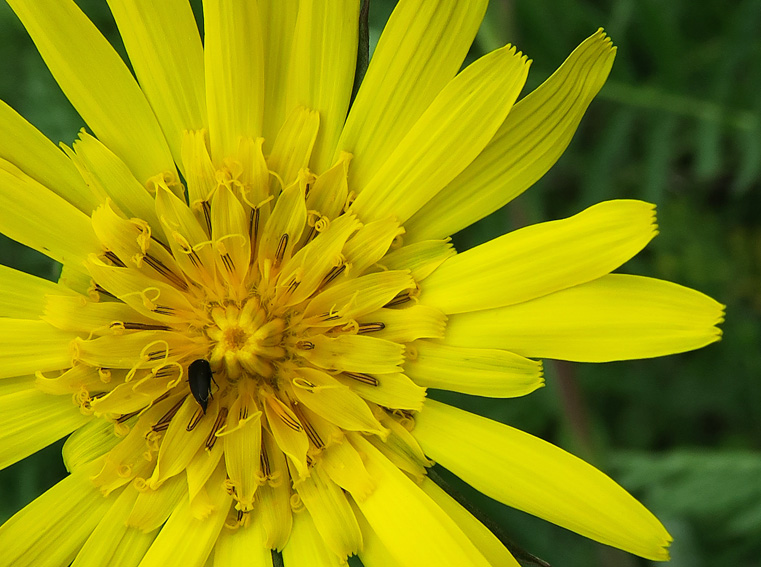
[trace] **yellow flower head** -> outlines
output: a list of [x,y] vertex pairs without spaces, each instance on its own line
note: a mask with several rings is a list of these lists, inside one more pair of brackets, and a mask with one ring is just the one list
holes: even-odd
[[485,11],[486,0],[401,0],[388,23],[350,110],[357,46],[359,0],[205,0],[203,45],[187,0],[108,0],[137,78],[71,0],[7,0],[28,30],[55,78],[91,131],[61,151],[6,105],[0,106],[0,230],[63,264],[58,284],[0,268],[0,466],[6,466],[67,435],[63,458],[71,475],[0,527],[0,564],[20,566],[272,565],[271,549],[281,551],[286,567],[339,564],[355,553],[368,565],[518,565],[501,542],[425,474],[433,459],[491,497],[610,545],[653,559],[666,559],[669,535],[654,516],[603,473],[540,439],[425,397],[427,387],[500,398],[524,395],[543,385],[540,357],[592,362],[656,356],[698,348],[718,339],[723,307],[695,291],[641,276],[609,275],[655,236],[654,206],[638,201],[606,201],[567,219],[524,228],[457,255],[447,237],[504,205],[544,174],[566,147],[587,106],[607,78],[616,50],[601,30],[585,40],[552,77],[516,105],[530,62],[510,46],[488,53],[458,73]]

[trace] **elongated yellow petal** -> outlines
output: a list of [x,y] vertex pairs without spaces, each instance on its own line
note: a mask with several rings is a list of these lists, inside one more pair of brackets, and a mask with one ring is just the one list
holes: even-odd
[[286,90],[288,110],[299,104],[318,111],[320,116],[320,130],[311,159],[311,170],[321,173],[329,168],[345,120],[352,88],[357,52],[359,9],[359,0],[336,0],[329,2],[310,0],[300,3],[288,71],[289,81]]
[[605,82],[613,62],[616,49],[600,29],[575,50],[555,73],[538,88],[516,104],[494,137],[477,159],[405,224],[408,242],[448,236],[484,217],[510,201],[542,177],[559,158],[567,147],[586,109]]
[[97,139],[82,131],[78,140],[74,143],[73,148],[77,159],[85,170],[81,173],[90,184],[99,188],[100,192],[112,199],[126,216],[140,218],[148,222],[151,226],[158,227],[159,223],[155,210],[154,199],[140,182],[134,176],[125,163],[116,155]]
[[430,498],[452,518],[489,562],[492,566],[521,567],[504,545],[492,532],[451,496],[435,483],[426,477],[420,486]]
[[601,362],[654,357],[696,349],[719,340],[721,333],[715,326],[723,320],[723,306],[697,291],[661,280],[637,276],[612,274],[584,284],[564,290],[527,302],[507,307],[450,316],[445,339],[448,344],[469,347],[503,348],[524,356],[590,362]]
[[74,472],[103,455],[123,439],[114,434],[114,425],[104,420],[95,419],[78,428],[67,438],[62,450],[63,462],[68,472]]
[[372,336],[400,343],[407,343],[422,338],[443,338],[445,329],[446,317],[442,312],[435,308],[420,304],[415,304],[403,309],[382,309],[358,318],[359,333],[368,333]]
[[323,451],[320,462],[323,469],[338,486],[351,493],[354,499],[361,500],[371,494],[375,484],[365,468],[359,452],[344,438],[339,442],[332,444]]
[[300,402],[322,417],[334,423],[343,429],[354,431],[382,434],[384,429],[375,417],[366,402],[346,386],[324,372],[310,368],[298,368],[293,370],[297,377],[293,379],[294,393]]
[[303,511],[294,515],[294,521],[288,545],[282,550],[284,565],[293,566],[307,565],[317,567],[340,567],[343,563],[337,555],[329,551],[308,512]]
[[0,158],[11,162],[35,180],[44,185],[86,214],[90,213],[99,203],[97,197],[86,184],[65,154],[33,126],[6,104],[0,100],[0,132],[4,133],[0,141]]
[[272,151],[267,161],[268,165],[280,177],[272,181],[272,193],[276,194],[296,180],[298,172],[308,166],[314,145],[320,129],[321,115],[313,109],[303,106],[296,106],[288,115],[274,142]]
[[525,57],[508,46],[486,55],[467,67],[443,89],[389,156],[387,160],[366,183],[355,185],[361,192],[351,207],[364,222],[394,216],[402,223],[408,219],[456,176],[465,169],[487,144],[504,120],[523,86],[528,72],[528,63]]
[[296,22],[300,4],[299,0],[282,0],[275,2],[258,2],[260,18],[266,25],[261,26],[262,40],[265,55],[264,62],[265,67],[264,92],[264,107],[268,110],[264,115],[262,135],[264,136],[267,152],[271,149],[273,142],[285,119],[286,113],[288,70]]
[[136,485],[139,486],[139,494],[129,515],[124,521],[126,525],[138,529],[144,533],[151,533],[160,528],[179,505],[180,503],[189,500],[188,488],[185,478],[180,474],[169,479],[156,489],[151,489],[147,483],[142,481],[136,481]]
[[227,517],[232,499],[224,490],[225,466],[219,466],[207,484],[206,488],[212,508],[208,516],[200,520],[192,515],[190,501],[183,500],[171,515],[141,562],[139,567],[174,567],[203,566],[213,547]]
[[255,138],[261,135],[264,94],[264,64],[262,38],[262,27],[257,2],[239,2],[231,0],[210,0],[203,3],[205,38],[204,44],[206,93],[211,151],[213,162],[219,165],[225,157],[233,156],[237,148],[239,135]]
[[413,433],[429,456],[485,494],[513,507],[526,511],[596,540],[654,560],[668,559],[667,548],[671,538],[657,519],[622,488],[600,471],[572,455],[542,440],[510,427],[429,399],[421,413],[416,416],[416,425]]
[[38,319],[45,309],[45,295],[50,294],[75,296],[67,287],[5,266],[0,266],[0,316],[4,317]]
[[91,418],[82,414],[69,396],[53,396],[43,393],[36,388],[34,378],[30,376],[11,378],[0,381],[0,470],[49,445],[87,423]]
[[357,512],[356,515],[362,531],[364,546],[358,555],[364,567],[397,567],[400,565],[395,558],[388,550],[388,548],[384,545],[370,526],[355,504],[353,506]]
[[262,439],[261,413],[250,395],[246,394],[233,402],[228,416],[227,427],[223,436],[226,468],[230,484],[234,489],[233,498],[237,501],[236,509],[249,513],[253,507],[254,496],[259,484],[259,469]]
[[407,355],[404,366],[405,373],[419,385],[427,388],[444,389],[474,395],[490,397],[515,397],[525,395],[544,385],[541,363],[504,350],[455,347],[431,341],[419,340],[407,346]]
[[32,38],[51,72],[71,103],[103,143],[124,161],[142,184],[155,175],[176,171],[170,151],[153,112],[138,85],[116,52],[72,0],[45,0],[37,2],[11,0],[9,4],[19,17]]
[[365,456],[365,465],[377,484],[375,491],[366,500],[355,502],[383,544],[401,565],[413,567],[478,566],[485,567],[489,565],[483,556],[449,516],[442,510],[411,480],[363,438],[352,436],[352,442]]
[[269,549],[265,547],[263,528],[261,524],[253,522],[246,526],[242,526],[234,530],[223,528],[219,535],[214,549],[213,560],[213,567],[245,566],[250,567],[272,567],[272,555]]
[[107,499],[92,485],[89,478],[98,467],[94,464],[68,476],[16,514],[0,527],[0,539],[3,543],[3,562],[14,567],[59,567],[70,563],[84,542],[91,534],[113,502]]
[[138,313],[128,305],[120,302],[92,302],[82,296],[70,295],[47,295],[46,299],[45,312],[43,319],[59,329],[77,332],[96,332],[100,334],[106,334],[126,328],[141,328],[150,329],[156,326],[156,321]]
[[338,159],[340,151],[347,151],[356,156],[350,171],[351,188],[364,187],[388,158],[408,131],[459,69],[475,36],[486,9],[487,0],[407,0],[398,4],[383,31],[338,143],[333,162]]
[[399,371],[403,358],[404,349],[402,345],[389,341],[361,335],[349,335],[345,334],[332,338],[322,335],[315,336],[310,342],[314,347],[300,352],[302,356],[317,366],[332,371],[349,371],[379,373],[391,373]]
[[[268,396],[264,405],[264,410],[270,429],[278,448],[289,458],[289,462],[298,472],[298,476],[303,477],[309,474],[307,466],[307,451],[309,447],[309,440],[303,426],[298,419],[291,408],[287,406],[277,398],[273,396]],[[286,471],[281,471],[284,476]]]
[[263,526],[265,534],[265,546],[277,550],[283,550],[289,540],[293,520],[290,500],[291,492],[285,455],[278,449],[275,438],[265,429],[262,433],[263,462],[269,470],[263,471],[267,478],[266,482],[257,491],[257,504],[254,509],[252,521]]
[[44,254],[63,264],[70,264],[73,269],[83,271],[82,262],[90,252],[100,252],[101,247],[94,235],[88,216],[8,162],[0,159],[0,229],[3,234]]
[[428,278],[422,286],[420,302],[435,306],[448,314],[494,308],[530,300],[604,276],[627,261],[642,249],[657,234],[654,222],[654,205],[632,199],[599,203],[570,218],[530,226],[505,235],[449,259]]
[[126,526],[125,522],[138,496],[138,492],[132,486],[128,486],[117,498],[111,500],[111,506],[85,543],[73,562],[71,567],[89,567],[93,565],[114,565],[119,563],[119,557],[125,553],[134,554],[133,557],[141,557],[152,543],[156,533],[146,534],[135,528]]
[[131,62],[143,91],[157,117],[176,162],[181,164],[181,140],[183,131],[200,129],[206,126],[206,112],[203,49],[194,16],[189,3],[185,0],[164,0],[157,2],[142,0],[135,2],[124,0],[108,0],[109,5],[117,24]]
[[328,476],[319,465],[312,468],[310,476],[295,485],[295,489],[315,523],[315,527],[320,534],[327,548],[331,550],[340,560],[346,560],[347,556],[354,554],[362,547],[362,539],[361,532],[353,512],[342,489],[330,480]]
[[425,388],[420,387],[404,374],[398,372],[382,374],[368,374],[364,372],[345,372],[336,376],[339,380],[365,399],[382,406],[411,410],[418,410],[422,407],[426,394]]
[[366,223],[348,242],[343,251],[352,274],[356,276],[360,275],[370,268],[386,254],[395,238],[403,234],[403,230],[395,219],[387,219]]
[[412,276],[417,282],[426,278],[438,268],[445,261],[456,254],[452,244],[448,240],[429,240],[418,242],[402,247],[387,254],[382,260],[382,265],[389,270],[409,270]]
[[71,366],[73,354],[72,344],[77,335],[57,329],[43,321],[19,319],[0,318],[0,378],[4,378],[30,374],[37,372],[47,372],[67,368]]

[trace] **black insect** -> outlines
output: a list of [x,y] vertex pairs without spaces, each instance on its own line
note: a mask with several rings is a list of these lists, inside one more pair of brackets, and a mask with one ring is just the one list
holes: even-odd
[[193,396],[202,409],[205,415],[208,403],[208,400],[211,395],[211,384],[213,380],[213,374],[209,362],[204,359],[197,359],[190,364],[188,368],[188,379],[191,392]]

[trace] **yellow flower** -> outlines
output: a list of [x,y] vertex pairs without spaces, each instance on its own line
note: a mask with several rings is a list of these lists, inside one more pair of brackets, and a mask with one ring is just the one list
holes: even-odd
[[599,541],[651,559],[666,560],[669,535],[654,516],[602,472],[538,438],[425,397],[427,387],[498,398],[521,396],[543,385],[540,357],[593,362],[658,356],[698,348],[718,339],[723,307],[697,292],[655,279],[609,273],[638,253],[656,233],[653,205],[636,201],[606,201],[569,218],[522,229],[457,255],[447,237],[500,207],[540,178],[563,152],[587,106],[607,78],[616,51],[601,30],[585,41],[550,79],[515,105],[530,63],[509,45],[460,68],[485,11],[486,0],[401,0],[381,37],[358,95],[349,110],[357,47],[358,0],[205,0],[203,46],[187,0],[109,0],[137,79],[71,0],[9,0],[64,92],[92,131],[61,151],[6,105],[0,106],[0,230],[63,264],[58,284],[2,267],[0,277],[0,466],[6,466],[69,434],[62,453],[70,475],[0,527],[0,564],[22,566],[272,565],[271,549],[281,550],[286,567],[338,564],[355,553],[368,565],[518,565],[498,539],[425,475],[433,459],[485,494]]

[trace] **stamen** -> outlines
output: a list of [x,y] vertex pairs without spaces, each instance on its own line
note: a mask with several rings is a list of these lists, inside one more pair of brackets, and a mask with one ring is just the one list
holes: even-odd
[[300,350],[313,350],[315,347],[314,343],[310,341],[303,340],[298,342],[297,341],[296,347]]
[[254,207],[251,212],[249,223],[249,233],[251,234],[252,242],[252,248],[256,246],[256,244],[258,237],[259,226],[260,216],[260,210],[258,207]]
[[200,202],[201,204],[205,219],[207,228],[208,235],[212,235],[211,212],[211,206],[209,201],[205,200]]
[[384,330],[386,328],[385,323],[381,322],[374,322],[372,323],[367,323],[359,325],[357,329],[357,334],[363,334],[380,331]]
[[109,250],[105,252],[104,256],[110,261],[114,264],[119,267],[126,267],[126,266],[119,258],[114,252]]
[[235,272],[235,266],[233,261],[229,254],[230,253],[225,253],[220,257],[227,271],[231,274]]
[[168,428],[170,423],[174,416],[179,410],[181,406],[185,401],[185,397],[183,397],[169,410],[151,427],[151,431],[155,432],[159,432],[164,431]]
[[284,258],[285,252],[289,238],[289,234],[285,233],[281,237],[276,250],[275,257],[275,261],[274,266],[278,267]]
[[393,307],[404,304],[412,299],[411,292],[409,291],[403,291],[396,295],[392,300],[387,303],[384,307]]
[[378,379],[370,375],[363,373],[350,372],[344,371],[343,374],[348,377],[365,384],[378,387],[379,383]]
[[119,424],[123,424],[124,423],[133,417],[139,414],[142,410],[137,410],[129,413],[123,414],[120,417],[116,418],[115,423]]
[[262,472],[263,478],[267,479],[271,478],[272,473],[268,456],[266,449],[265,444],[262,444],[261,448],[260,459],[260,464]]
[[329,284],[338,277],[344,272],[346,268],[346,264],[342,263],[340,266],[332,268],[325,277],[321,283],[318,287],[318,291]]
[[217,440],[217,436],[216,433],[221,429],[225,422],[228,414],[228,408],[224,407],[220,409],[220,410],[214,425],[211,430],[204,443],[206,450],[211,451],[213,448]]
[[294,405],[293,409],[303,426],[308,438],[317,449],[320,450],[324,448],[325,444],[311,423],[305,417],[298,407],[298,405]]
[[188,286],[184,279],[175,273],[165,265],[161,261],[149,254],[147,254],[142,257],[148,265],[171,282],[177,287],[184,291],[188,291]]
[[158,314],[167,315],[174,315],[175,313],[175,309],[167,306],[161,306],[157,305],[151,310],[154,312]]
[[186,427],[186,431],[190,432],[199,424],[201,420],[204,416],[204,414],[200,407],[199,407],[194,414],[190,421]]
[[103,288],[98,284],[94,282],[93,286],[93,290],[103,295],[109,296],[110,297],[116,299],[116,296],[115,296]]
[[126,330],[157,330],[168,331],[172,328],[166,325],[156,324],[151,324],[131,322],[115,322],[110,325],[111,328],[118,326]]

